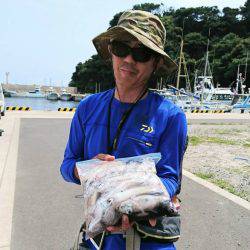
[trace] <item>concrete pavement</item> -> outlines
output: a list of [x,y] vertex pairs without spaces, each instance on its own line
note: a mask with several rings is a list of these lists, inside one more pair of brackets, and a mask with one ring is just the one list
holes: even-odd
[[[5,131],[4,137],[0,137],[0,173],[1,178],[0,201],[0,249],[27,249],[68,249],[73,242],[75,233],[80,224],[81,210],[81,201],[73,197],[82,191],[78,186],[65,183],[60,176],[59,168],[67,138],[70,120],[73,115],[69,113],[51,112],[47,113],[35,112],[31,113],[27,112],[23,116],[27,118],[37,118],[35,119],[21,119],[19,134],[19,125],[20,115],[11,114],[1,120],[0,125]],[[250,240],[248,236],[250,228],[250,213],[247,207],[241,206],[231,200],[192,180],[184,177],[182,196],[182,236],[177,245],[178,249],[250,249]]]
[[76,185],[65,183],[60,175],[59,168],[62,160],[68,134],[69,120],[61,119],[21,119],[19,150],[16,175],[15,198],[14,204],[11,245],[11,249],[69,249],[73,242],[76,231],[80,226],[81,221],[81,199],[74,198],[76,194],[81,194],[81,187]]
[[204,186],[197,183],[190,179],[185,177],[183,183],[181,196],[182,233],[181,238],[177,243],[177,249],[208,250],[228,250],[243,249],[245,250],[250,249],[250,239],[249,235],[250,229],[250,210],[247,209],[237,204]]
[[0,120],[0,128],[4,129],[4,133],[0,138],[0,249],[5,250],[10,249],[11,234],[12,224],[14,197],[15,185],[16,169],[18,152],[20,119],[23,118],[31,118],[36,117],[45,118],[71,118],[73,114],[72,113],[68,113],[53,111],[47,112],[43,111],[19,112],[13,111],[15,112],[6,112],[6,116]]

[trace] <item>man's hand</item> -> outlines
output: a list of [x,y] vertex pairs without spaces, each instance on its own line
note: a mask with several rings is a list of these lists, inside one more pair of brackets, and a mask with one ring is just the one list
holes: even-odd
[[97,155],[92,159],[97,159],[105,161],[111,161],[115,160],[115,157],[111,155],[107,154],[103,154],[101,153]]
[[[122,220],[122,224],[118,226],[110,226],[106,228],[107,230],[108,231],[113,232],[117,232],[126,231],[130,228],[131,228],[133,224],[134,223],[129,221],[128,215],[124,214],[123,213]],[[149,219],[149,222],[152,227],[154,227],[156,224],[156,219]]]
[[115,232],[119,232],[128,230],[131,226],[132,228],[133,222],[129,222],[129,220],[128,215],[123,214],[122,219],[122,224],[118,226],[110,226],[106,228],[108,230],[106,231]]
[[[97,159],[105,161],[112,161],[116,158],[114,156],[107,154],[103,154],[101,153],[97,155],[92,159]],[[77,173],[77,169],[75,166],[74,170],[74,174],[77,179],[81,179],[79,177],[78,171]]]

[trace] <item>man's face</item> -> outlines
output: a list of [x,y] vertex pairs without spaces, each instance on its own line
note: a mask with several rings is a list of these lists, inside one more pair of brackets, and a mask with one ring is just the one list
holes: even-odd
[[[113,54],[112,55],[113,67],[116,84],[119,85],[125,86],[129,88],[133,88],[138,86],[145,85],[150,77],[154,69],[155,69],[156,61],[155,57],[152,56],[147,62],[138,62],[134,60],[131,54],[128,55],[124,57],[119,57]],[[127,44],[130,48],[135,48],[139,47],[140,42],[136,41],[132,41],[128,42],[122,42]]]

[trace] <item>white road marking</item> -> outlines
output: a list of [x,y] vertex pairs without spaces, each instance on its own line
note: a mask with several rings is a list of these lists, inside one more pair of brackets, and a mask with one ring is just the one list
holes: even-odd
[[2,174],[3,177],[1,182],[0,193],[0,212],[1,210],[0,217],[0,249],[10,249],[11,236],[12,222],[12,218],[14,202],[15,183],[16,175],[16,170],[18,151],[20,123],[20,119],[16,118],[17,119],[13,119],[14,124],[14,128],[12,134],[9,148],[7,154],[3,173]]

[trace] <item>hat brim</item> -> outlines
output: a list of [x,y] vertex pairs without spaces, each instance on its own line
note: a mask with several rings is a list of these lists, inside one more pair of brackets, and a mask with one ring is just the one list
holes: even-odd
[[112,28],[111,28],[105,32],[102,33],[93,39],[93,43],[99,55],[105,60],[111,59],[110,58],[110,53],[108,49],[108,46],[111,39],[115,39],[120,40],[118,39],[127,40],[136,39],[142,43],[142,44],[151,49],[162,56],[163,60],[163,63],[158,67],[157,72],[159,75],[163,75],[170,74],[177,69],[177,65],[176,64],[169,56],[165,51],[160,48],[148,38],[134,31],[124,27],[118,26],[120,27],[116,26]]

